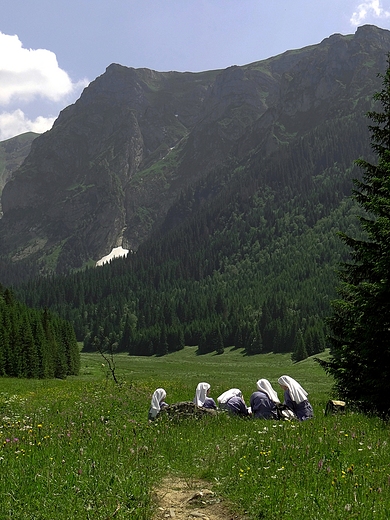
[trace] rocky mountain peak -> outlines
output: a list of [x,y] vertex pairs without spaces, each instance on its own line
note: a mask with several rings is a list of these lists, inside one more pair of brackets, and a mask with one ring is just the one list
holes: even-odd
[[5,185],[2,196],[3,216],[0,222],[0,247],[4,257],[14,262],[35,261],[43,272],[62,272],[97,260],[118,246],[134,250],[162,225],[169,211],[182,195],[217,171],[226,171],[227,178],[235,178],[231,164],[243,163],[254,155],[265,158],[324,124],[366,111],[377,84],[377,73],[385,70],[387,53],[390,45],[390,32],[368,25],[359,28],[354,35],[333,35],[317,45],[288,51],[278,56],[243,66],[233,66],[226,69],[196,73],[164,72],[126,67],[119,64],[110,64],[104,73],[89,84],[75,103],[62,111],[51,130],[37,138],[24,162]]

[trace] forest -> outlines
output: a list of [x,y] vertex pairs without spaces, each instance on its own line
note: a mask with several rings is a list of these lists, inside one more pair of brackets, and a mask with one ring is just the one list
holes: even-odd
[[31,378],[65,378],[69,375],[77,375],[80,367],[80,354],[73,327],[70,323],[56,316],[46,309],[38,310],[29,308],[16,299],[10,289],[0,286],[0,376]]
[[322,351],[326,348],[326,327],[324,319],[329,313],[331,300],[335,297],[338,265],[348,258],[348,250],[337,235],[340,230],[359,237],[358,207],[351,198],[352,179],[361,175],[354,162],[360,149],[367,153],[367,120],[356,114],[320,126],[314,131],[289,143],[281,143],[277,151],[265,159],[256,153],[240,164],[233,156],[227,166],[220,167],[182,193],[158,229],[136,252],[98,268],[92,267],[68,275],[37,278],[13,287],[16,296],[32,308],[48,308],[73,324],[78,341],[84,342],[85,352],[100,348],[137,355],[161,355],[181,349],[186,345],[197,345],[199,354],[214,351],[221,354],[228,345],[244,348],[248,355],[263,352],[291,352],[295,361]]

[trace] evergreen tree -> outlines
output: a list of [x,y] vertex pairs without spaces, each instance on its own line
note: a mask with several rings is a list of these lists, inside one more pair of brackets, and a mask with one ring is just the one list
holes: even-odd
[[210,343],[213,349],[214,350],[215,350],[217,354],[223,354],[224,352],[224,346],[223,339],[219,326],[218,326],[214,329],[213,329],[210,335]]
[[355,180],[355,188],[352,196],[365,212],[359,218],[361,229],[364,234],[363,238],[357,239],[341,233],[341,237],[351,250],[351,261],[343,263],[340,274],[339,299],[332,302],[332,314],[329,318],[331,350],[330,362],[321,363],[330,374],[334,376],[340,397],[353,402],[363,411],[373,411],[383,416],[388,416],[390,411],[390,402],[388,398],[388,382],[390,378],[390,54],[388,54],[388,70],[382,76],[382,90],[374,95],[374,100],[380,103],[382,111],[369,111],[368,116],[373,123],[369,128],[371,135],[371,146],[377,157],[376,165],[359,158],[357,163],[364,171],[361,181]]
[[133,328],[131,324],[129,316],[127,316],[120,341],[119,340],[118,351],[119,351],[123,352],[127,350],[131,355],[132,353],[132,348],[133,342],[132,344],[133,336]]
[[249,337],[247,346],[246,347],[246,353],[249,355],[262,353],[262,339],[260,331],[258,326],[255,324],[252,329]]
[[162,356],[168,354],[169,350],[169,348],[167,338],[167,333],[166,328],[164,323],[163,323],[159,337],[159,343],[157,349],[157,354]]
[[307,358],[308,356],[302,331],[299,329],[297,332],[294,343],[293,348],[293,352],[291,356],[292,361],[294,362],[298,362],[303,360]]

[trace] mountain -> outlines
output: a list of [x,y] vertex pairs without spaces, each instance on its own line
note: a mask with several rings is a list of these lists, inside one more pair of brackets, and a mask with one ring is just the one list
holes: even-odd
[[[263,194],[272,184],[279,193],[286,193],[301,182],[299,170],[290,178],[279,175],[291,161],[298,164],[303,153],[311,168],[310,181],[323,182],[324,200],[335,198],[331,183],[338,184],[336,163],[350,170],[355,159],[364,153],[370,153],[364,115],[371,107],[373,94],[381,83],[376,74],[386,70],[386,57],[390,44],[390,32],[373,26],[362,26],[352,36],[336,34],[318,44],[243,66],[233,66],[226,69],[196,73],[158,72],[146,69],[135,69],[113,64],[84,90],[78,101],[61,112],[52,129],[34,140],[29,154],[4,187],[2,195],[3,217],[0,221],[0,277],[15,281],[40,273],[64,273],[94,263],[118,245],[135,252],[151,238],[177,229],[204,206],[213,207],[221,195],[241,188],[246,181],[245,172],[263,170],[266,174],[257,176],[256,190]],[[247,193],[248,208],[253,202],[254,193]]]
[[[0,196],[5,185],[11,176],[12,173],[20,166],[30,150],[32,141],[40,134],[28,132],[4,141],[0,142]],[[1,203],[0,206],[0,218],[2,214],[1,209]]]

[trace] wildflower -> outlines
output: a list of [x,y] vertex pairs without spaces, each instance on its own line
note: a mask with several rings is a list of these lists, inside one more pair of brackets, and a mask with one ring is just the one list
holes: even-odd
[[323,459],[320,459],[318,463],[318,469],[322,469],[324,461]]

